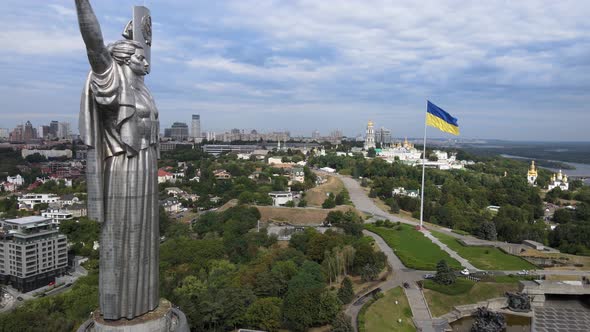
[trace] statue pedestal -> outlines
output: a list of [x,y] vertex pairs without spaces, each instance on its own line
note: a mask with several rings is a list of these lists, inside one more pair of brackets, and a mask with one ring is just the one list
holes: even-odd
[[85,322],[76,332],[188,332],[190,331],[186,317],[180,310],[173,308],[170,302],[162,298],[158,307],[154,310],[131,320],[126,319],[114,320],[104,320],[101,315],[100,310],[96,310],[93,314],[93,318]]

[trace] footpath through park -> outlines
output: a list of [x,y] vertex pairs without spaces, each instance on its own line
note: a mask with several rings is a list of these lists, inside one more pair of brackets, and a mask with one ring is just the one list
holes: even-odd
[[[407,268],[395,254],[391,247],[378,235],[364,229],[364,234],[373,238],[380,249],[386,256],[389,264],[393,270],[393,277],[378,286],[384,292],[399,286],[403,287],[403,283],[407,282],[410,286],[404,289],[407,298],[412,312],[414,322],[419,331],[429,332],[440,331],[444,331],[445,322],[439,319],[433,319],[423,294],[422,290],[417,287],[416,281],[421,280],[423,275],[427,271],[420,271]],[[356,208],[362,211],[375,215],[376,217],[405,223],[414,225],[416,224],[391,215],[378,208],[366,194],[358,182],[350,178],[339,176],[349,193],[351,199]],[[358,315],[363,303],[354,302],[348,306],[346,312],[353,321],[355,332],[357,328],[356,323]],[[452,257],[456,256],[460,258],[460,262],[466,261],[447,247],[453,254],[449,253]],[[471,264],[463,265],[469,268],[473,267]],[[439,246],[444,245],[438,241]]]
[[[399,222],[415,226],[417,225],[416,223],[390,214],[379,208],[367,195],[365,191],[355,179],[338,175],[344,184],[349,193],[351,201],[358,210],[371,214],[378,218],[389,220],[395,222]],[[423,228],[422,231],[425,236],[447,253],[453,258],[460,262],[464,267],[471,271],[480,271],[475,267],[469,261],[460,256],[437,238],[432,235],[428,230]]]
[[[393,251],[380,236],[364,229],[363,234],[372,237],[382,252],[386,255],[388,263],[391,267],[393,271],[393,275],[391,278],[377,286],[382,292],[386,292],[396,287],[403,287],[404,282],[408,283],[409,287],[404,289],[407,298],[412,312],[414,323],[420,331],[428,332],[443,331],[445,329],[435,329],[434,326],[441,326],[441,320],[433,319],[423,294],[422,290],[417,287],[416,281],[421,280],[423,274],[427,271],[420,271],[407,268],[395,254]],[[356,322],[360,311],[364,303],[355,301],[348,306],[346,312],[351,318],[356,332]]]

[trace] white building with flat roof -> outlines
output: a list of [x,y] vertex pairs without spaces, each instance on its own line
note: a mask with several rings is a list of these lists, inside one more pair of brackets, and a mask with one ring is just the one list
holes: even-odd
[[60,197],[54,194],[43,194],[29,193],[31,194],[26,194],[22,196],[17,199],[19,203],[19,208],[28,208],[32,209],[37,204],[46,203],[50,204],[59,202]]
[[273,204],[273,206],[285,206],[286,203],[293,200],[293,194],[292,192],[278,191],[276,192],[270,192],[268,195],[272,198]]
[[40,216],[28,216],[23,218],[0,220],[0,281],[11,285],[23,293],[46,285],[55,280],[55,277],[65,274],[67,267],[67,239],[65,235],[59,233],[56,225],[48,218]]
[[53,223],[59,225],[61,221],[65,220],[69,220],[73,219],[73,217],[72,213],[66,210],[54,209],[49,209],[44,212],[41,213],[42,217],[49,218],[51,219]]

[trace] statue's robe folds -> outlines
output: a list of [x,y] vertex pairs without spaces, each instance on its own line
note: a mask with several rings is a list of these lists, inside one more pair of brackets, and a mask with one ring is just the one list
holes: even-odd
[[89,74],[82,96],[80,116],[80,130],[81,138],[89,148],[87,164],[88,208],[89,217],[101,223],[99,293],[100,309],[105,319],[114,320],[123,318],[132,319],[156,308],[159,303],[159,217],[157,171],[159,122],[157,109],[150,93],[142,82],[133,85],[125,75],[122,66],[113,61],[111,67],[101,74],[93,73]]

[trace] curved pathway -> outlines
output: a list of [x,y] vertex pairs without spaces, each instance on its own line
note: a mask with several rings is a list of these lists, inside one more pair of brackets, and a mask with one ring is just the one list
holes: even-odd
[[[349,177],[345,177],[340,175],[336,175],[341,179],[348,191],[351,199],[356,208],[363,212],[367,212],[374,215],[379,218],[385,219],[396,222],[399,222],[415,226],[416,223],[390,214],[379,208],[366,194],[364,190],[357,181]],[[479,271],[479,269],[474,266],[467,260],[463,258],[431,234],[427,229],[423,228],[422,231],[426,237],[439,246],[442,250],[446,252],[453,258],[460,262],[461,265],[472,271]]]
[[[382,292],[385,292],[396,287],[401,286],[406,282],[410,283],[410,288],[404,288],[405,293],[411,308],[414,322],[421,331],[435,331],[433,327],[434,320],[432,318],[429,309],[422,292],[416,285],[416,281],[423,279],[422,276],[425,271],[420,271],[407,268],[395,254],[393,251],[380,236],[370,231],[364,230],[362,234],[372,237],[382,252],[386,255],[388,264],[390,265],[393,271],[393,277],[375,287],[381,288]],[[355,301],[349,305],[345,311],[351,318],[356,332],[356,323],[359,312],[363,306],[364,302],[358,303]]]
[[[383,292],[402,285],[405,280],[410,283],[411,287],[404,290],[408,299],[412,312],[415,324],[419,331],[443,331],[447,325],[446,320],[437,319],[432,317],[422,291],[416,287],[415,281],[422,280],[422,274],[427,271],[419,271],[407,268],[403,264],[381,237],[364,229],[363,233],[374,238],[376,243],[385,254],[389,264],[393,270],[393,277],[379,285]],[[415,226],[416,222],[401,218],[384,211],[380,208],[369,198],[364,189],[360,186],[359,182],[349,177],[333,174],[327,174],[341,179],[349,193],[351,201],[358,210],[375,216],[365,222],[373,222],[377,219],[383,219]],[[422,229],[424,235],[464,266],[471,271],[480,271],[474,266],[431,234],[427,229]],[[453,233],[450,229],[440,228],[436,231],[461,239],[481,242],[493,246],[501,246],[507,244],[498,242],[482,240],[469,236]],[[555,270],[530,271],[548,275],[587,275],[589,271]],[[352,319],[354,328],[356,332],[357,317],[363,303],[355,305],[353,301],[345,311]],[[496,271],[505,274],[511,273],[515,275],[519,271]]]

